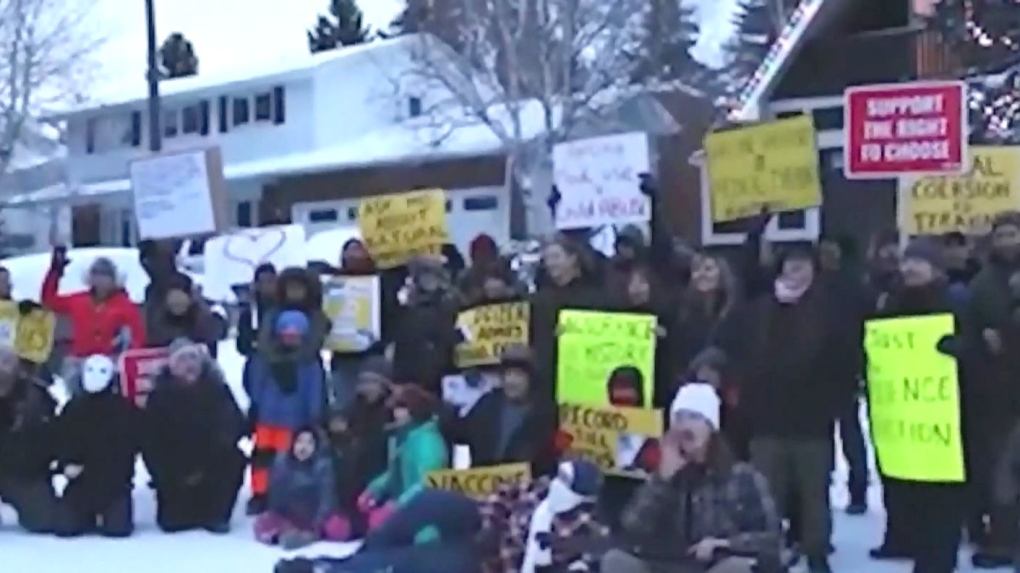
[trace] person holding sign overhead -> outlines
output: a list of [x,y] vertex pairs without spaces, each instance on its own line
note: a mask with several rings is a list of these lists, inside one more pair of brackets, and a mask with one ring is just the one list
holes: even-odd
[[914,559],[914,573],[950,573],[955,570],[966,501],[962,409],[969,391],[959,385],[957,361],[966,351],[965,338],[957,335],[959,323],[947,293],[941,245],[930,239],[914,239],[904,250],[900,267],[900,286],[881,297],[876,317],[867,321],[865,342],[868,364],[867,378],[872,437],[882,480],[886,520],[884,543],[870,553],[874,559]]

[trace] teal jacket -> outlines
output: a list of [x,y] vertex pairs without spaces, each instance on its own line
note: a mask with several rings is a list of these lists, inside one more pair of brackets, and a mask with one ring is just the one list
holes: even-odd
[[379,502],[394,502],[398,507],[404,505],[425,487],[425,476],[433,471],[447,468],[449,457],[446,444],[439,430],[438,422],[434,419],[408,427],[398,429],[388,440],[389,462],[387,470],[372,480],[367,487],[367,491]]

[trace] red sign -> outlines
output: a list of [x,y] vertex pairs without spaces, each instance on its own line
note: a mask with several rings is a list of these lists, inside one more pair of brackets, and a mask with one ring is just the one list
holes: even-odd
[[140,407],[144,407],[148,395],[153,388],[155,379],[162,368],[167,364],[168,352],[167,348],[147,348],[128,350],[121,355],[119,364],[121,389],[123,395]]
[[845,120],[844,171],[847,179],[893,178],[903,175],[946,175],[962,173],[966,169],[968,127],[966,101],[966,85],[962,82],[919,82],[906,84],[858,86],[845,90],[844,107]]

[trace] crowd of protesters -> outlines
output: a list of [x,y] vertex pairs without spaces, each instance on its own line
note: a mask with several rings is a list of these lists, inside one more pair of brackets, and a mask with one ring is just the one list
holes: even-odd
[[[281,561],[278,571],[536,572],[545,571],[779,573],[799,554],[811,573],[830,572],[833,510],[829,500],[836,432],[849,465],[847,514],[868,512],[868,462],[859,414],[865,379],[864,327],[866,319],[948,313],[957,319],[957,333],[940,341],[937,350],[957,360],[967,469],[966,483],[920,483],[882,477],[885,540],[870,552],[875,560],[913,560],[915,573],[953,572],[965,528],[976,568],[1011,565],[1017,542],[1016,508],[1020,499],[1020,360],[1020,212],[996,217],[982,254],[962,235],[913,239],[902,249],[895,234],[876,236],[862,257],[848,238],[823,238],[819,244],[769,245],[762,237],[769,215],[758,217],[741,254],[727,258],[709,251],[679,251],[654,220],[648,238],[636,227],[619,230],[615,254],[607,258],[589,247],[584,231],[557,234],[544,244],[534,286],[521,285],[495,241],[482,234],[472,242],[467,262],[448,247],[442,257],[420,257],[397,269],[378,270],[361,240],[343,244],[334,274],[380,276],[382,337],[365,350],[321,358],[331,322],[323,312],[322,269],[257,267],[238,320],[236,346],[245,361],[242,379],[251,407],[240,410],[213,355],[225,327],[175,266],[170,251],[154,243],[140,252],[151,282],[140,311],[121,290],[117,268],[106,258],[91,263],[86,292],[60,296],[57,286],[68,261],[66,251],[56,249],[39,298],[42,306],[70,319],[74,333],[61,375],[72,398],[59,412],[42,378],[9,350],[0,349],[0,500],[14,507],[21,527],[37,534],[130,536],[133,530],[132,491],[136,454],[148,466],[161,530],[225,533],[248,470],[252,496],[245,501],[258,541],[296,549],[318,541],[366,540],[351,559]],[[586,462],[564,460],[555,398],[558,316],[563,309],[641,312],[658,318],[653,407],[668,413],[669,426],[649,478],[629,488],[603,487],[600,473]],[[465,308],[510,300],[530,304],[530,345],[507,348],[499,364],[486,369],[501,382],[465,414],[442,402],[441,379],[455,371],[456,315]],[[480,502],[425,487],[426,473],[449,467],[453,445],[468,445],[474,466],[529,462],[534,480]],[[142,410],[119,395],[114,358],[126,348],[169,348],[169,358]],[[59,495],[51,483],[57,473],[69,483]],[[250,457],[237,444],[247,435],[254,441]],[[0,294],[10,296],[10,277],[3,271]]]

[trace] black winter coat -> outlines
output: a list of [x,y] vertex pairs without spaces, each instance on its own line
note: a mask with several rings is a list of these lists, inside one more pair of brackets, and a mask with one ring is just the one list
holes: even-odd
[[176,380],[166,368],[157,377],[154,390],[149,396],[144,414],[144,435],[143,456],[157,488],[179,486],[191,475],[205,471],[208,467],[217,465],[223,455],[233,455],[237,450],[237,442],[245,434],[246,421],[221,373],[214,364],[208,363],[200,379],[190,384]]
[[141,414],[134,404],[122,396],[110,391],[99,394],[81,394],[71,399],[59,415],[55,428],[55,442],[59,466],[78,465],[84,468],[82,474],[70,482],[62,496],[73,505],[93,511],[102,511],[120,496],[131,493],[136,457],[141,447]]
[[54,421],[56,417],[56,402],[51,396],[43,383],[32,378],[22,377],[17,382],[11,394],[0,399],[0,476],[48,479],[51,474],[51,465],[55,458],[53,443]]
[[459,307],[455,300],[443,293],[436,292],[433,296],[412,301],[402,309],[399,323],[393,337],[394,349],[394,382],[399,383],[415,383],[436,396],[440,394],[442,377],[453,369],[453,350],[457,341],[456,314]]
[[503,411],[507,399],[502,392],[495,390],[482,396],[466,416],[451,421],[448,426],[448,437],[452,442],[466,444],[470,449],[472,466],[476,467],[521,462],[530,463],[533,476],[554,474],[557,464],[555,440],[558,424],[558,416],[555,404],[546,398],[537,398],[533,400],[519,427],[513,432],[505,448],[500,452],[500,437]]

